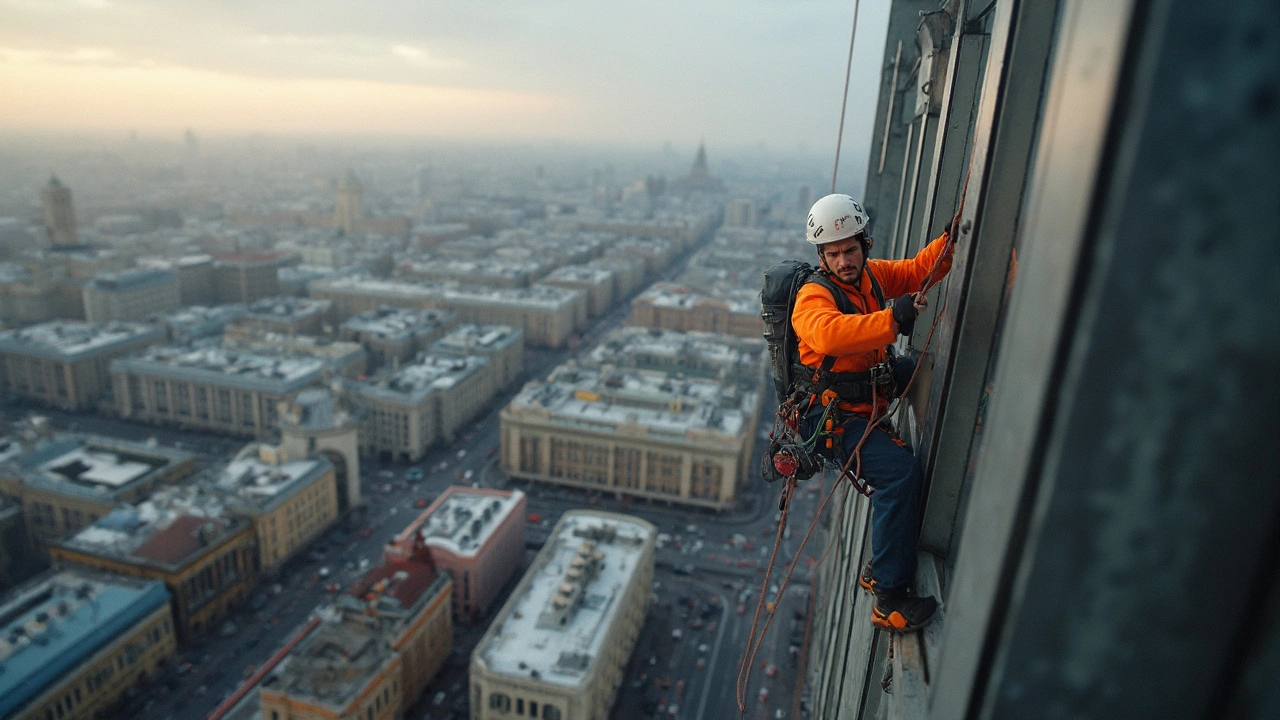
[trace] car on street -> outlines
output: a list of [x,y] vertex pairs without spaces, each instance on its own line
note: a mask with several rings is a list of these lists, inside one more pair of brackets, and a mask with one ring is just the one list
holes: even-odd
[[424,476],[423,468],[414,466],[405,471],[403,477],[407,480],[421,480]]
[[428,503],[426,498],[418,498],[414,503],[415,507],[422,508],[427,507]]

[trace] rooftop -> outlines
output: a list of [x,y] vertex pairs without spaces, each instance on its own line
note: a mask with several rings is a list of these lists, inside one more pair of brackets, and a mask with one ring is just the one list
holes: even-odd
[[222,498],[208,488],[195,486],[162,488],[137,506],[121,506],[60,544],[70,549],[133,564],[158,565],[167,570],[178,568],[200,556],[227,537],[242,530],[249,521],[228,517]]
[[378,396],[398,401],[418,402],[432,391],[448,389],[488,364],[488,358],[476,355],[462,357],[429,353],[412,363],[392,372],[384,372],[368,381],[354,383],[353,387],[361,394]]
[[213,307],[191,306],[179,311],[163,316],[160,321],[169,328],[170,335],[173,339],[182,341],[221,334],[228,323],[245,315],[248,311],[244,305],[234,304]]
[[320,378],[328,365],[323,359],[299,352],[283,349],[273,350],[263,346],[255,346],[251,349],[243,349],[214,344],[193,343],[181,345],[153,346],[137,356],[116,359],[112,363],[113,371],[118,369],[221,385],[230,385],[268,391],[286,391],[303,387]]
[[492,533],[519,505],[525,495],[519,490],[505,492],[450,486],[424,514],[421,526],[418,532],[424,545],[443,549],[456,556],[473,556],[483,547]]
[[111,273],[98,275],[88,283],[89,287],[102,291],[109,292],[125,291],[162,284],[178,282],[176,274],[170,271],[161,269],[134,269],[118,273]]
[[116,639],[119,635],[159,608],[167,606],[169,595],[162,583],[75,569],[66,569],[48,574],[9,593],[0,605],[0,717],[8,717],[44,692],[77,665]]
[[635,302],[648,302],[657,307],[690,310],[698,306],[717,306],[735,314],[759,316],[760,310],[759,289],[719,288],[713,293],[684,285],[667,282],[658,282],[649,287],[636,297]]
[[341,278],[311,283],[311,288],[330,292],[365,295],[390,298],[475,304],[500,304],[547,309],[557,309],[573,301],[582,294],[580,290],[541,285],[534,285],[528,288],[490,288],[479,286],[437,283],[413,283],[365,278]]
[[57,320],[16,330],[0,331],[0,351],[64,361],[71,361],[100,354],[134,342],[163,339],[164,333],[162,328],[148,324],[123,322],[95,323],[65,320]]
[[314,300],[302,298],[282,296],[258,299],[247,307],[247,317],[251,319],[256,318],[271,320],[291,320],[307,318],[328,311],[332,303],[326,300]]
[[214,485],[224,496],[226,502],[231,507],[252,512],[261,512],[275,506],[315,480],[331,468],[329,461],[320,456],[295,460],[271,457],[270,452],[276,449],[253,442],[241,450],[213,481]]
[[756,389],[761,379],[767,358],[765,340],[699,332],[688,332],[640,327],[620,327],[612,330],[579,359],[582,364],[598,367],[615,366],[655,370],[715,378],[725,381],[737,381],[748,389]]
[[691,433],[711,433],[736,437],[745,431],[748,420],[754,416],[759,393],[708,379],[674,377],[666,372],[614,368],[600,369],[565,364],[555,368],[545,383],[529,383],[508,405],[506,411],[515,413],[534,408],[550,415],[550,421],[600,432],[614,432],[621,426],[642,427],[648,434],[678,439],[689,438]]
[[150,481],[159,473],[178,464],[192,460],[192,454],[168,448],[155,447],[119,439],[88,435],[60,435],[37,444],[29,452],[14,456],[13,461],[25,484],[62,494],[109,502],[136,486]]
[[653,525],[643,520],[620,515],[574,510],[565,512],[532,566],[477,647],[475,654],[492,672],[567,687],[578,687],[588,678],[624,594],[655,535]]
[[389,306],[382,306],[349,318],[343,325],[344,329],[386,339],[403,339],[432,334],[455,322],[457,317],[453,311],[442,309],[413,309]]
[[324,430],[345,427],[358,418],[359,411],[351,409],[339,393],[327,388],[313,387],[299,391],[278,419],[282,427],[309,430]]
[[321,611],[320,625],[289,654],[263,684],[263,692],[286,694],[294,698],[340,710],[359,695],[395,657],[392,644],[421,610],[447,587],[448,576],[436,572],[431,565],[418,561],[406,560],[386,563],[373,568],[350,588],[349,594],[341,596],[333,606]]
[[503,325],[487,325],[465,324],[458,326],[430,345],[431,352],[453,355],[485,354],[492,353],[507,347],[521,337],[523,332],[519,329]]
[[576,264],[560,267],[548,275],[545,281],[556,281],[595,284],[602,284],[610,282],[615,273],[603,267],[583,264]]

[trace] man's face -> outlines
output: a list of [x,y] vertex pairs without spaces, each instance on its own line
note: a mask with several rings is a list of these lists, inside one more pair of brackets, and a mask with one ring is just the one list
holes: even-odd
[[821,246],[821,253],[827,269],[841,281],[847,284],[856,285],[863,269],[864,257],[861,242],[855,238],[848,238]]

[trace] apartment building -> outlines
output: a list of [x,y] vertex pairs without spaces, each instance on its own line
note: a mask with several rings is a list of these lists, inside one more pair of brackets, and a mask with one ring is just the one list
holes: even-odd
[[711,293],[697,288],[675,283],[659,282],[651,286],[633,300],[628,325],[725,334],[743,337],[762,337],[765,326],[760,318],[759,288],[723,288]]
[[455,621],[468,624],[478,623],[489,610],[497,595],[519,566],[525,551],[526,497],[520,490],[504,491],[495,489],[451,486],[386,546],[384,553],[388,561],[426,557],[435,567],[448,570],[453,578],[453,613]]
[[156,269],[135,269],[123,272],[99,275],[83,286],[83,298],[85,319],[90,322],[99,322],[143,320],[155,314],[175,311],[181,307],[178,274],[169,271]]
[[502,468],[514,477],[665,502],[719,509],[731,508],[750,467],[760,392],[710,378],[684,377],[663,371],[562,365],[543,382],[529,383],[500,414]]
[[416,354],[425,350],[429,344],[450,329],[456,321],[456,312],[440,309],[412,309],[387,305],[363,312],[347,319],[339,329],[340,337],[345,340],[361,343],[369,353],[370,365],[374,369],[388,365],[395,367],[411,360]]
[[72,321],[54,321],[16,330],[0,331],[0,390],[71,411],[94,410],[100,405],[111,407],[115,402],[109,366],[112,360],[162,341],[165,333],[162,327],[135,323],[92,323]]
[[115,392],[115,411],[122,417],[247,436],[266,437],[275,431],[278,402],[290,399],[301,389],[340,374],[354,374],[364,369],[364,349],[353,343],[318,342],[313,338],[265,337],[259,342],[154,346],[142,354],[113,361],[111,371]]
[[345,386],[347,395],[365,408],[359,440],[364,455],[414,462],[422,458],[428,449],[438,442],[451,440],[463,426],[480,412],[501,387],[488,359],[478,355],[462,357],[428,354],[394,371],[385,370],[367,381],[347,382]]
[[296,455],[285,448],[259,443],[251,443],[241,450],[212,481],[210,493],[216,495],[229,513],[251,519],[254,525],[259,572],[266,575],[274,574],[283,563],[329,528],[339,515],[339,492],[334,465],[320,454]]
[[488,325],[464,324],[456,327],[430,345],[428,349],[432,354],[456,357],[464,357],[475,355],[485,357],[489,362],[487,370],[496,376],[496,388],[501,389],[518,380],[523,375],[523,333],[520,329],[503,325]]
[[139,678],[158,675],[176,654],[176,635],[170,611],[169,594],[162,582],[76,568],[59,568],[42,575],[0,597],[0,683],[0,717],[16,720],[89,720],[100,716],[136,684]]
[[386,305],[420,309],[441,308],[455,311],[458,321],[480,324],[514,326],[523,330],[525,343],[548,347],[562,347],[573,333],[585,326],[587,315],[586,298],[581,291],[541,285],[520,289],[500,289],[461,285],[430,285],[357,278],[341,278],[310,283],[309,292],[313,298],[333,300],[335,317],[339,323],[355,315]]
[[94,568],[123,575],[162,581],[170,592],[175,630],[183,642],[217,628],[227,617],[231,607],[245,601],[256,583],[257,565],[254,530],[251,520],[212,512],[191,492],[160,492],[136,506],[121,506],[73,536],[49,546],[53,563]]
[[631,654],[643,624],[651,594],[656,528],[642,519],[611,513],[571,510],[564,513],[546,543],[474,649],[469,672],[471,720],[509,720],[513,717],[546,720],[593,720],[609,716]]

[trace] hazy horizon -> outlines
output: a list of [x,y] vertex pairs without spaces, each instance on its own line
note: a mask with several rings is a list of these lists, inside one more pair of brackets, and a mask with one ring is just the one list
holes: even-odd
[[[340,0],[234,8],[206,0],[173,4],[141,0],[0,0],[0,131],[12,137],[166,138],[175,143],[189,127],[205,141],[259,135],[288,141],[433,143],[486,145],[567,143],[574,146],[628,149],[694,148],[700,140],[724,153],[754,149],[829,157],[834,150],[853,4],[832,2],[662,3],[607,7],[575,0],[541,3],[393,2],[373,9]],[[862,2],[845,130],[845,148],[867,150],[879,79],[887,1]]]

